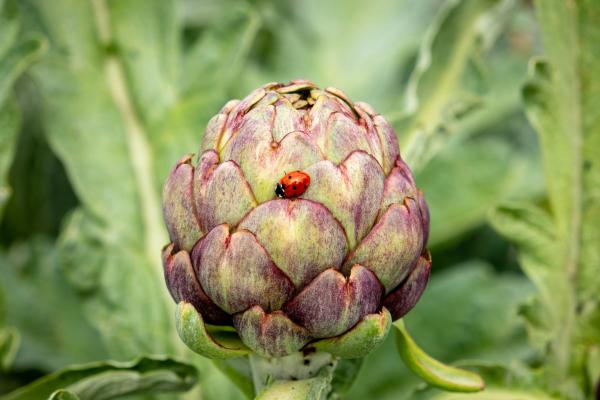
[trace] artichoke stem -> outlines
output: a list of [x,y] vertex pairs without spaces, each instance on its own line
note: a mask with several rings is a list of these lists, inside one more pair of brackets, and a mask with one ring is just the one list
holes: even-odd
[[255,392],[257,394],[261,392],[265,387],[276,381],[294,381],[307,379],[319,376],[324,376],[331,378],[337,364],[337,358],[326,352],[311,351],[313,352],[299,352],[284,357],[274,358],[265,358],[255,354],[250,354],[249,358]]

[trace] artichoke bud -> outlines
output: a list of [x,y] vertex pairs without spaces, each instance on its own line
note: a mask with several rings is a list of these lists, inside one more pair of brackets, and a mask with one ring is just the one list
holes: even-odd
[[[209,121],[196,161],[188,154],[175,165],[164,186],[163,212],[171,243],[162,250],[166,284],[178,307],[178,330],[182,339],[194,350],[209,357],[224,358],[253,352],[265,357],[282,357],[303,349],[318,348],[343,357],[362,357],[383,340],[392,321],[402,317],[415,305],[427,284],[431,263],[426,247],[429,228],[429,211],[422,193],[417,188],[409,168],[401,159],[395,132],[386,120],[365,103],[352,103],[341,90],[330,88],[323,90],[308,81],[294,81],[287,84],[271,83],[257,89],[241,101],[230,101]],[[287,170],[307,178],[302,189],[286,188]]]

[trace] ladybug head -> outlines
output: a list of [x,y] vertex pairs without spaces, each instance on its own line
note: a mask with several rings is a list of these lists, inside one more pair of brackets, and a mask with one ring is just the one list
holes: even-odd
[[285,196],[284,188],[282,184],[281,183],[277,183],[276,185],[275,194],[280,198],[284,198]]

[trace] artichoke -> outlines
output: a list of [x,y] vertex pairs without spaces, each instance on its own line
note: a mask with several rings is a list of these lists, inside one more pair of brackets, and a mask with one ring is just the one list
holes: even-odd
[[[392,320],[400,318],[414,306],[426,286],[431,264],[426,247],[429,228],[429,212],[422,193],[417,189],[410,170],[400,157],[396,134],[388,122],[365,103],[352,103],[341,90],[330,88],[322,90],[309,81],[294,81],[287,84],[271,83],[255,90],[243,100],[231,100],[209,121],[194,168],[192,155],[185,156],[174,167],[164,186],[163,211],[171,242],[162,252],[166,282],[171,295],[178,304],[177,327],[182,340],[195,351],[212,358],[225,358],[252,352],[263,357],[280,357],[313,348],[343,357],[362,357],[380,343],[387,334]],[[310,185],[298,197],[280,198],[274,193],[278,182],[289,171],[301,171],[310,177]]]

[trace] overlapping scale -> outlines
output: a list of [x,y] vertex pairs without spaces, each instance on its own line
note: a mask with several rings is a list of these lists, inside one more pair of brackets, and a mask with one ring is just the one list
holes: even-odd
[[253,233],[257,239],[267,251],[277,266],[287,274],[297,288],[301,288],[323,271],[329,268],[340,268],[347,250],[347,241],[342,227],[334,218],[327,208],[318,203],[301,199],[293,200],[274,200],[263,203],[250,212],[247,216],[239,225],[239,229],[246,229]]
[[207,322],[213,324],[224,324],[231,320],[230,316],[210,300],[198,282],[190,260],[189,253],[184,250],[174,253],[174,244],[170,244],[163,249],[163,265],[165,278],[169,292],[176,303],[183,301],[187,302],[193,305],[197,311],[201,313]]
[[379,221],[351,254],[344,264],[343,270],[347,272],[355,264],[359,264],[373,271],[388,292],[399,284],[410,272],[410,268],[420,255],[423,248],[423,232],[420,211],[415,200],[407,198],[404,204],[394,204],[390,205]]
[[201,155],[194,177],[194,197],[196,212],[201,229],[205,232],[209,232],[215,226],[225,223],[231,226],[236,226],[241,219],[252,209],[257,205],[254,195],[240,167],[234,161],[219,162],[219,157],[215,151],[207,151]]
[[317,162],[305,170],[311,177],[311,184],[303,197],[323,204],[343,226],[347,236],[350,249],[354,248],[359,241],[364,237],[371,228],[379,211],[379,204],[381,204],[384,186],[384,179],[383,172],[375,159],[364,151],[353,151],[339,166],[328,160]]
[[171,241],[176,244],[178,248],[189,251],[197,241],[203,234],[194,211],[193,198],[193,182],[194,169],[191,164],[191,154],[181,159],[176,165],[167,179],[163,191],[163,215]]
[[313,337],[324,338],[339,335],[347,330],[368,314],[375,312],[379,306],[383,289],[373,273],[360,265],[355,265],[352,269],[348,278],[335,269],[329,269],[321,273],[314,279],[295,297],[285,305],[284,310],[289,317],[307,329]]
[[258,305],[269,311],[279,309],[292,294],[294,289],[293,285],[283,272],[276,267],[269,255],[250,232],[243,230],[230,234],[228,225],[224,224],[214,228],[194,247],[191,257],[198,279],[204,290],[211,299],[224,310],[231,314],[243,311],[252,306]]
[[429,255],[425,254],[416,261],[408,277],[395,289],[384,298],[383,304],[391,313],[393,320],[401,318],[413,308],[421,296],[427,284],[429,277],[431,265],[431,260]]
[[259,306],[255,306],[242,313],[234,316],[234,325],[244,344],[257,353],[266,357],[280,357],[290,354],[299,350],[310,341],[311,337],[307,330],[291,321],[282,311],[276,311],[272,313],[267,313]]

